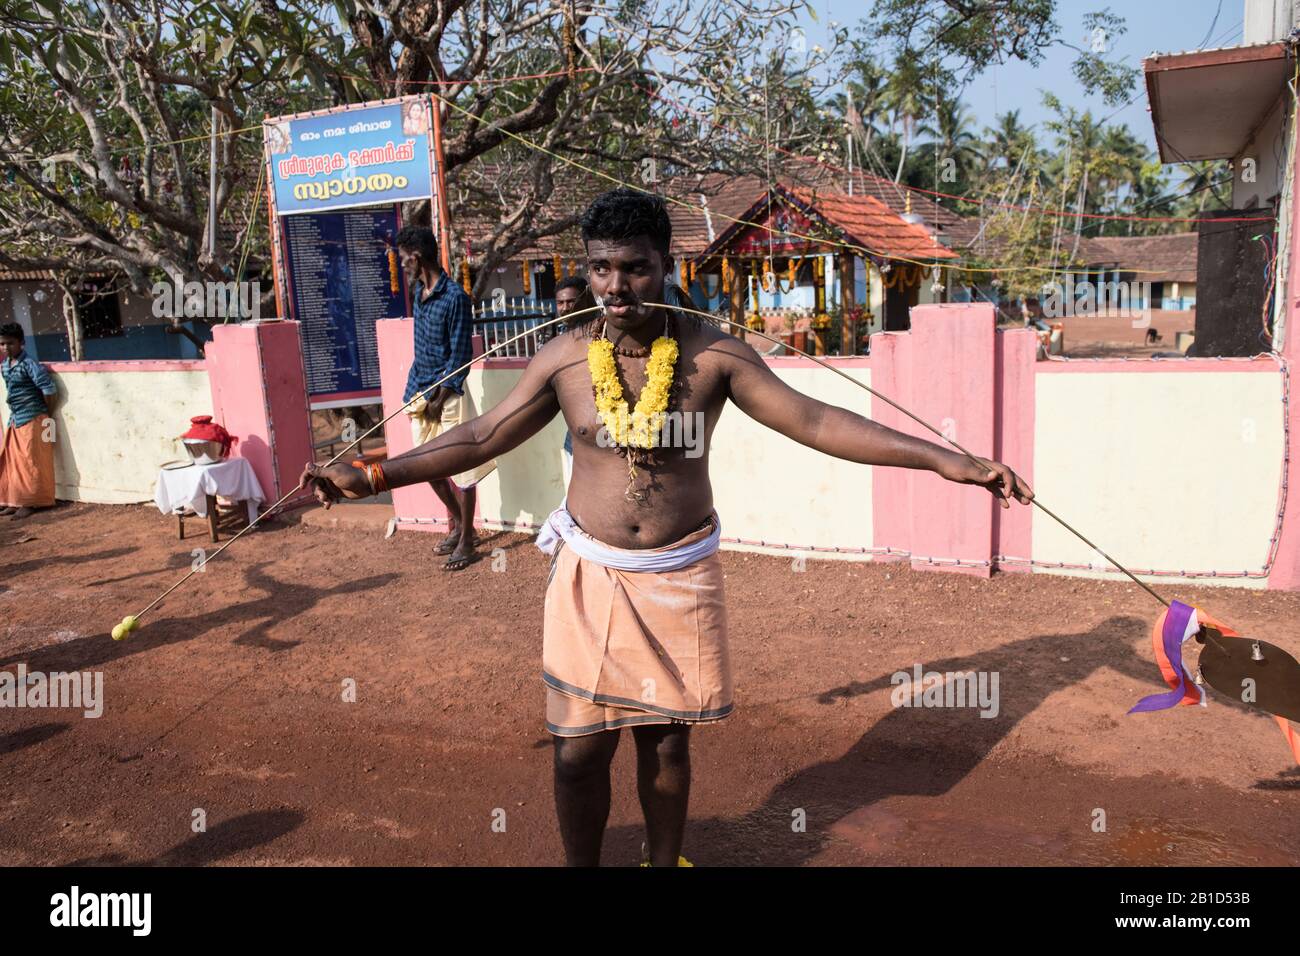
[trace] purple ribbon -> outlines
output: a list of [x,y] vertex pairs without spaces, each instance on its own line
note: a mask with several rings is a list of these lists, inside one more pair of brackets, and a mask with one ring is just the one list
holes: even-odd
[[1162,644],[1165,657],[1172,666],[1178,678],[1178,684],[1172,691],[1143,697],[1128,713],[1149,712],[1171,708],[1182,702],[1189,686],[1195,688],[1197,695],[1201,694],[1200,688],[1189,683],[1186,671],[1182,663],[1182,645],[1188,636],[1188,629],[1194,617],[1195,609],[1176,600],[1171,603],[1166,615],[1162,631]]

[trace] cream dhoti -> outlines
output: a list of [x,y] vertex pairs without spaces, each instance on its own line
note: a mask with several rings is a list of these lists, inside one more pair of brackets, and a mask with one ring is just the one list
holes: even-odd
[[709,722],[721,719],[731,713],[733,693],[721,564],[717,554],[720,530],[716,513],[678,542],[658,549],[632,550],[609,547],[581,530],[563,505],[549,517],[537,541],[538,547],[553,555],[544,611],[543,679],[547,688],[547,729],[558,736],[579,736],[632,725]]

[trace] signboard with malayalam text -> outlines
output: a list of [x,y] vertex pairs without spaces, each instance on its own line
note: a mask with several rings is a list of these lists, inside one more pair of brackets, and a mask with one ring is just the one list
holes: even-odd
[[281,215],[426,199],[434,195],[431,153],[430,109],[427,97],[418,96],[376,105],[351,106],[320,114],[269,120],[263,125],[276,211]]
[[300,322],[309,396],[314,408],[377,402],[380,395],[375,323],[378,319],[403,317],[409,312],[404,276],[398,266],[394,240],[401,223],[401,202],[430,199],[435,223],[440,205],[430,97],[419,95],[264,120],[263,124],[277,293],[281,313]]

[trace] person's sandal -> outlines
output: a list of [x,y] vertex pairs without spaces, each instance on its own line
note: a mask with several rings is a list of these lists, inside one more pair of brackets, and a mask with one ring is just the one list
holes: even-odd
[[455,532],[449,532],[447,536],[439,542],[435,549],[436,555],[444,555],[451,554],[458,547],[460,540],[460,535],[458,530]]
[[474,555],[450,558],[443,564],[443,571],[459,571],[469,566],[474,561]]

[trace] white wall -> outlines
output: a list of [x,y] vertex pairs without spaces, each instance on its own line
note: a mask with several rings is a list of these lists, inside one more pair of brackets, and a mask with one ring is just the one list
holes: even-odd
[[[1254,137],[1234,159],[1232,204],[1234,208],[1267,207],[1282,189],[1290,143],[1288,109],[1284,108],[1289,101],[1289,94],[1278,98]],[[1248,158],[1254,160],[1254,182],[1244,182],[1245,162]]]
[[1270,42],[1285,38],[1297,21],[1295,0],[1245,0],[1242,45],[1251,45]]
[[[873,541],[872,468],[833,458],[796,443],[762,426],[728,402],[713,435],[710,473],[724,537],[800,546],[837,547],[870,547]],[[775,368],[777,376],[798,391],[828,403],[870,415],[871,395],[842,378],[819,368]],[[870,385],[869,369],[851,366],[843,371],[864,384]]]
[[[1041,500],[1130,569],[1261,572],[1276,523],[1283,456],[1282,376],[1268,372],[1079,372],[1037,374],[1034,437],[1034,488]],[[1032,539],[1034,560],[1108,566],[1105,561],[1048,516],[1035,513]],[[1264,586],[1261,579],[1223,581],[1240,586]]]
[[[140,363],[153,370],[99,370],[110,363],[83,363],[93,371],[67,371],[67,363],[58,363],[52,373],[60,392],[56,410],[56,498],[101,503],[128,503],[152,500],[157,472],[163,462],[186,458],[178,437],[188,429],[191,416],[211,413],[211,399],[207,374],[199,363]],[[126,368],[136,363],[111,363]]]

